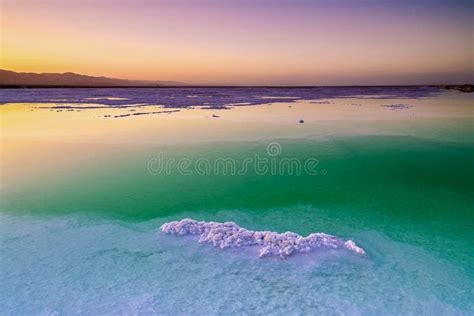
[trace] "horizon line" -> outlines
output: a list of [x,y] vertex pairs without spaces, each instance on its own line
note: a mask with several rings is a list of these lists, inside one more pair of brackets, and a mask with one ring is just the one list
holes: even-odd
[[328,84],[319,85],[315,84],[294,85],[282,84],[257,84],[203,83],[205,84],[190,83],[174,80],[162,80],[156,79],[152,80],[142,79],[129,79],[109,77],[102,75],[96,75],[82,74],[71,71],[57,72],[32,72],[8,70],[0,68],[0,71],[10,72],[20,75],[72,75],[82,77],[88,77],[92,79],[103,79],[130,82],[130,85],[117,83],[115,84],[61,84],[49,84],[35,83],[31,84],[3,83],[0,82],[0,89],[33,88],[318,88],[335,88],[339,87],[343,88],[358,87],[443,87],[473,85],[473,83],[466,82],[448,83],[433,83],[411,84],[339,84],[332,85]]

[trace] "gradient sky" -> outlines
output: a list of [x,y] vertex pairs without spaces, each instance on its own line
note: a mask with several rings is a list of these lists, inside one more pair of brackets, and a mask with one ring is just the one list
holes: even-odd
[[474,1],[421,1],[390,1],[384,0],[370,1],[240,0],[151,1],[141,0],[0,0],[1,45],[0,68],[17,71],[36,72],[70,72],[130,79],[171,80],[200,84],[332,85],[465,83],[474,81]]

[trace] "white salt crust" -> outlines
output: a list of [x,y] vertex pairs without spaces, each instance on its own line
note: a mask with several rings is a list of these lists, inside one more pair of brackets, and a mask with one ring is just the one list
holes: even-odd
[[313,233],[305,237],[292,232],[279,233],[268,231],[254,231],[248,230],[239,226],[233,222],[227,222],[223,223],[198,221],[187,218],[180,221],[173,221],[162,225],[161,230],[165,233],[179,235],[199,235],[199,243],[210,243],[222,249],[255,246],[261,246],[259,256],[262,257],[274,256],[284,258],[296,253],[305,253],[318,248],[346,249],[361,255],[365,255],[365,251],[359,247],[351,240],[345,241],[337,237],[323,233]]

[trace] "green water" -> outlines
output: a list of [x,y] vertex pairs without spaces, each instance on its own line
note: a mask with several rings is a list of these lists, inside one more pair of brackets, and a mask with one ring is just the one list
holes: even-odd
[[[474,311],[474,125],[469,95],[455,94],[428,100],[403,100],[415,107],[397,112],[373,106],[373,113],[366,105],[341,111],[341,118],[311,121],[307,116],[304,124],[291,125],[274,114],[271,107],[259,128],[235,132],[209,125],[210,139],[233,139],[242,135],[239,141],[206,141],[197,136],[179,143],[157,136],[157,142],[168,142],[174,145],[157,145],[151,129],[122,138],[118,126],[111,138],[64,138],[64,149],[54,139],[44,139],[47,147],[35,142],[34,132],[19,133],[20,140],[33,142],[28,155],[18,156],[26,142],[15,148],[14,138],[9,139],[13,152],[1,167],[10,176],[0,179],[0,314],[24,315],[35,314],[199,314],[203,315],[254,314],[459,315],[472,315]],[[285,260],[270,258],[261,259],[245,247],[221,250],[188,237],[163,234],[159,228],[163,223],[187,217],[199,220],[224,222],[232,221],[249,230],[291,231],[304,235],[321,232],[352,240],[365,250],[366,255],[357,255],[333,249],[319,249],[311,253],[294,255]],[[165,164],[175,160],[170,169],[155,173],[157,158],[163,159]],[[296,162],[301,168],[300,174],[281,167],[283,161]],[[218,160],[230,161],[236,170],[215,169]],[[46,169],[27,174],[28,170],[41,166],[42,161]],[[263,169],[256,169],[255,158],[263,159]],[[186,122],[176,117],[176,132]],[[200,160],[212,170],[196,168]],[[303,167],[307,161],[313,162],[310,172]],[[359,110],[366,111],[367,117],[358,119]],[[232,119],[230,110],[219,119]],[[45,156],[46,147],[54,149]]]
[[212,162],[219,158],[233,158],[238,168],[244,159],[256,155],[271,158],[266,151],[267,142],[208,143],[191,145],[151,147],[145,151],[127,152],[97,161],[94,165],[49,179],[47,184],[34,185],[19,192],[9,192],[3,202],[3,209],[17,213],[52,215],[83,213],[126,221],[138,222],[156,218],[179,219],[185,216],[206,220],[235,220],[237,212],[239,224],[251,229],[266,229],[281,231],[293,231],[303,234],[319,231],[349,238],[362,232],[373,231],[381,232],[394,240],[420,247],[462,268],[470,277],[474,277],[474,256],[472,252],[474,219],[474,144],[467,142],[457,142],[425,139],[408,136],[359,136],[355,137],[335,137],[326,139],[272,140],[280,144],[282,152],[274,159],[295,158],[302,162],[311,157],[318,160],[317,175],[301,174],[257,174],[252,168],[243,175],[182,175],[175,168],[168,174],[152,175],[147,169],[147,161],[162,152],[164,158],[188,158],[193,162],[200,158],[205,158]]

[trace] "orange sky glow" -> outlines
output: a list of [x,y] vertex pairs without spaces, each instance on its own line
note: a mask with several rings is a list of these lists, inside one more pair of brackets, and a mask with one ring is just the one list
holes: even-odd
[[463,83],[474,78],[472,4],[465,1],[455,1],[447,6],[440,1],[401,1],[397,4],[388,1],[146,1],[10,0],[1,2],[1,51],[0,68],[24,72],[70,72],[119,78],[156,80],[170,80],[199,84],[330,85]]

